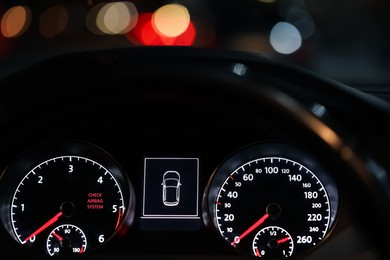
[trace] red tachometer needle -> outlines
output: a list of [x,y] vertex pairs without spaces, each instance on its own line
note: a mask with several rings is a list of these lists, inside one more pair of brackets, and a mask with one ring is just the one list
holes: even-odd
[[117,222],[115,228],[116,229],[117,229],[123,216],[123,211],[121,207],[118,211],[118,217]]
[[57,221],[62,214],[62,212],[59,212],[52,218],[35,231],[24,240],[23,243],[25,243],[30,239],[44,230],[51,225]]
[[267,213],[263,216],[252,225],[244,232],[239,236],[239,239],[235,240],[230,244],[233,246],[239,242],[242,239],[250,233],[265,221],[269,216],[269,214]]
[[277,240],[277,243],[280,244],[285,242],[289,240],[290,238],[291,237],[287,237],[283,238],[279,240]]

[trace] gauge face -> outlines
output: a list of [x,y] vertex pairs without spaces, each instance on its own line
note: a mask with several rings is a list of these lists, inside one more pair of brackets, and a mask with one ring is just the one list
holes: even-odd
[[267,226],[259,231],[255,236],[253,240],[253,254],[258,257],[270,257],[274,258],[289,257],[292,255],[294,248],[294,242],[290,234],[284,229],[277,226]]
[[[316,162],[298,148],[284,144],[255,145],[230,157],[215,173],[209,185],[208,205],[212,222],[220,235],[230,245],[242,253],[257,256],[288,256],[293,253],[298,254],[315,246],[323,240],[330,230],[336,215],[338,204],[338,196],[336,186],[332,180]],[[276,240],[287,234],[291,239],[277,247],[272,241],[273,234]],[[294,252],[282,249],[288,242],[295,245]],[[275,226],[279,228],[269,228]]]
[[87,247],[87,241],[86,237],[84,233],[81,229],[76,226],[69,224],[64,224],[57,227],[51,231],[47,239],[47,250],[50,256],[57,255],[62,255],[83,254]]
[[[113,160],[104,152],[96,147],[72,143],[60,146],[52,146],[48,149],[42,149],[29,152],[42,157],[50,157],[44,160],[33,163],[25,171],[11,167],[10,171],[21,176],[20,182],[16,186],[10,204],[10,226],[15,238],[19,243],[50,255],[67,253],[71,251],[81,253],[92,251],[107,242],[125,222],[125,218],[130,218],[133,207],[131,200],[132,194],[131,185]],[[26,156],[21,162],[36,161]]]

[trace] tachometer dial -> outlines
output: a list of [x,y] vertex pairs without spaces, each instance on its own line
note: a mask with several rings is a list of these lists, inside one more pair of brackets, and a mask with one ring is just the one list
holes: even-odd
[[92,251],[109,241],[125,223],[130,224],[125,220],[131,220],[134,206],[134,198],[131,183],[111,156],[98,147],[88,144],[73,142],[58,142],[42,145],[28,152],[11,165],[4,174],[5,177],[13,175],[13,179],[20,178],[18,183],[10,183],[6,186],[15,186],[9,202],[9,232],[19,243],[36,251],[45,252],[51,255],[67,252],[64,247],[53,246],[56,235],[62,232],[64,241],[79,240],[73,249],[88,252]]
[[276,226],[267,226],[260,230],[255,236],[253,240],[253,244],[252,246],[254,255],[258,257],[273,257],[271,258],[289,257],[292,255],[294,248],[294,242],[290,234],[284,229],[280,227]]
[[[289,230],[290,242],[294,244],[294,254],[298,254],[315,246],[322,241],[328,233],[335,219],[338,207],[338,195],[336,185],[330,176],[321,165],[308,154],[294,146],[283,144],[262,144],[247,148],[231,156],[217,169],[210,182],[207,200],[210,219],[217,231],[226,242],[237,250],[245,254],[256,255],[252,243],[256,238],[259,231],[269,226],[276,226],[281,227],[275,231]],[[290,254],[286,250],[285,257]]]

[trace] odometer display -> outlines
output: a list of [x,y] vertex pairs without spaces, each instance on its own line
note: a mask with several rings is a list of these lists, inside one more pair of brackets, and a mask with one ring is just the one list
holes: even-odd
[[[210,213],[214,224],[219,233],[228,243],[239,251],[249,255],[264,256],[288,255],[284,250],[283,243],[291,243],[295,244],[293,255],[300,253],[317,245],[327,235],[336,215],[338,197],[334,182],[327,176],[322,181],[318,175],[325,177],[323,170],[319,168],[317,164],[301,151],[290,146],[276,144],[272,146],[264,145],[252,147],[242,151],[232,156],[217,170],[213,179],[210,184],[209,205]],[[268,239],[256,242],[256,248],[252,248],[258,231],[270,226],[276,226],[290,234],[290,238],[278,237],[272,229],[268,229],[264,235]],[[257,250],[262,247],[262,252]]]

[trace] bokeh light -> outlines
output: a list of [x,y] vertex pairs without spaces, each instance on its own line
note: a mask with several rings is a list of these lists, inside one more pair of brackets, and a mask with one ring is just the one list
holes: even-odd
[[312,18],[309,13],[305,10],[301,8],[291,8],[287,13],[285,19],[285,21],[294,25],[299,31],[303,39],[306,39],[312,36],[315,32],[315,26]]
[[41,15],[39,21],[39,30],[42,36],[49,38],[52,38],[59,35],[60,34],[64,31],[68,23],[69,17],[69,15],[67,11],[63,6],[58,5],[47,8]]
[[31,13],[30,9],[26,6],[15,6],[6,11],[1,20],[1,31],[3,36],[7,38],[18,37],[24,33],[30,25],[31,19]]
[[97,17],[100,11],[106,4],[107,3],[102,3],[92,6],[92,8],[87,12],[86,19],[86,26],[90,32],[100,35],[105,34],[98,28],[97,23]]
[[132,29],[135,25],[137,21],[138,13],[136,8],[133,3],[129,2],[115,2],[104,5],[97,15],[96,23],[98,28],[103,32],[109,34],[123,34],[127,32]]
[[149,46],[157,45],[164,46],[191,46],[195,39],[196,33],[196,29],[193,22],[189,21],[188,25],[186,26],[185,30],[176,36],[172,37],[164,35],[160,31],[156,31],[156,28],[153,24],[153,20],[155,16],[155,12],[151,13],[143,13],[138,16],[138,21],[134,29],[127,34],[128,40],[135,44],[139,44]]
[[136,24],[138,20],[138,11],[136,7],[133,3],[129,2],[112,2],[110,3],[101,3],[95,6],[88,12],[86,20],[86,24],[88,29],[92,32],[96,34],[124,34],[133,29]]
[[135,27],[127,36],[130,41],[135,44],[150,45],[163,45],[163,43],[160,38],[158,34],[156,33],[151,24],[151,21],[152,13],[141,13],[143,14],[139,14],[138,19],[137,25]]
[[190,21],[190,16],[187,8],[181,5],[177,4],[168,4],[161,7],[154,12],[152,18],[152,24],[157,33],[161,34],[162,36],[171,37],[176,37],[184,33],[187,29],[189,25]]
[[290,54],[295,52],[301,47],[302,43],[302,38],[300,33],[296,27],[289,23],[285,22],[277,22],[272,29],[270,35],[270,42],[274,50],[282,54]]

